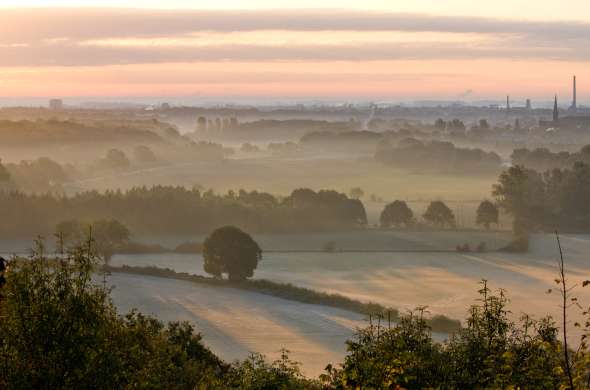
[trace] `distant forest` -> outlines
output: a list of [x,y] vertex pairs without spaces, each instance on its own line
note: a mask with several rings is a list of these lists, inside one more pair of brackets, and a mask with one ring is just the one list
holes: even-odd
[[5,147],[22,147],[27,146],[71,144],[89,144],[110,142],[157,143],[164,141],[162,137],[177,132],[172,126],[156,121],[110,121],[81,123],[69,121],[50,120],[28,120],[16,121],[0,120],[0,146]]
[[556,168],[570,168],[577,162],[590,163],[590,145],[585,145],[577,152],[572,153],[565,151],[553,152],[546,148],[538,148],[531,150],[525,148],[515,149],[511,156],[512,163],[515,165],[521,165],[539,171],[544,171]]
[[112,218],[118,220],[136,234],[190,234],[207,233],[216,228],[225,225],[234,225],[251,232],[278,232],[344,230],[366,225],[367,217],[363,204],[358,200],[349,198],[345,195],[331,190],[313,191],[309,189],[297,189],[285,198],[276,197],[268,193],[242,190],[221,195],[209,191],[203,192],[197,189],[190,190],[183,187],[156,186],[151,188],[134,188],[127,191],[87,192],[68,197],[26,194],[18,192],[0,192],[0,235],[18,237],[34,234],[52,235],[56,224],[64,220],[92,221],[98,219]]
[[423,141],[412,138],[405,138],[396,147],[385,141],[379,144],[375,156],[375,161],[416,172],[434,172],[465,173],[498,172],[501,166],[501,158],[497,153],[484,151],[480,149],[460,148],[450,142],[432,141]]

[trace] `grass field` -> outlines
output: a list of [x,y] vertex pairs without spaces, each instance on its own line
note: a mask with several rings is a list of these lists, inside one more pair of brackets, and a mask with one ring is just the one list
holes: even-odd
[[[482,279],[488,279],[492,287],[506,289],[511,300],[511,308],[515,316],[525,312],[537,316],[545,314],[557,314],[558,297],[544,293],[553,287],[556,270],[557,248],[554,237],[550,235],[532,236],[530,253],[524,254],[486,253],[390,253],[384,252],[362,253],[266,253],[257,270],[254,277],[280,282],[291,283],[316,290],[339,294],[363,301],[372,301],[401,309],[412,309],[419,305],[428,305],[432,314],[444,314],[454,318],[463,318],[467,309],[477,297],[478,282]],[[590,251],[590,236],[567,235],[562,237],[566,260],[566,265],[571,283],[579,283],[590,275],[590,262],[588,258]],[[150,265],[173,268],[177,271],[202,274],[202,259],[195,255],[143,255],[139,256],[116,256],[113,260],[113,265]],[[590,289],[578,287],[576,291],[582,301],[590,302]]]
[[345,353],[345,342],[352,334],[354,328],[365,323],[362,315],[338,309],[289,301],[261,294],[228,288],[213,287],[170,279],[122,274],[110,275],[109,280],[115,287],[112,293],[114,301],[123,313],[135,307],[143,312],[154,314],[164,321],[186,320],[194,324],[203,335],[205,343],[216,353],[226,360],[244,359],[252,351],[264,353],[271,359],[279,358],[282,346],[288,348],[292,358],[303,363],[303,370],[308,375],[317,376],[329,362],[340,362]]

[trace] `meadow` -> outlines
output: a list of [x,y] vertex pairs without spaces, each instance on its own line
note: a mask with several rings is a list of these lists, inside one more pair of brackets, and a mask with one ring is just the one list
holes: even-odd
[[[554,235],[548,234],[532,235],[530,252],[523,254],[492,252],[482,253],[418,252],[438,242],[440,250],[451,241],[452,233],[416,233],[385,232],[355,239],[347,234],[330,234],[331,238],[351,248],[365,241],[364,249],[376,248],[382,251],[362,252],[283,252],[284,248],[310,248],[322,241],[315,235],[257,236],[266,252],[255,273],[254,279],[265,279],[331,293],[335,293],[364,302],[374,302],[403,311],[426,305],[430,314],[442,314],[464,320],[468,306],[476,302],[480,279],[487,279],[492,289],[505,289],[510,301],[511,316],[518,319],[524,312],[536,318],[549,314],[559,318],[558,295],[546,293],[554,287],[558,251]],[[325,364],[339,360],[344,355],[343,343],[366,318],[361,315],[344,310],[305,304],[236,289],[196,285],[182,281],[132,275],[112,274],[116,304],[123,309],[134,307],[155,314],[164,319],[187,319],[195,322],[204,333],[206,342],[227,359],[242,357],[249,351],[264,352],[275,358],[282,345],[292,351],[295,359],[301,361],[305,372],[311,374],[319,373]],[[590,292],[580,286],[590,272],[587,254],[590,249],[590,235],[565,235],[560,238],[565,251],[566,269],[570,283],[579,285],[574,291],[582,303],[590,303]],[[156,255],[115,255],[111,265],[150,266],[167,267],[176,271],[204,275],[200,255],[160,254]],[[472,233],[476,240],[487,234],[489,243],[502,244],[509,236],[497,233]],[[394,247],[399,248],[405,244],[406,252],[387,252]],[[580,317],[580,313],[572,308],[572,322]],[[465,241],[467,235],[454,233]]]

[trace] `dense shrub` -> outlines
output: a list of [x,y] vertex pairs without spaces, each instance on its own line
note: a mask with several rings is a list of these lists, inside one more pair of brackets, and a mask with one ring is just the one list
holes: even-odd
[[433,341],[429,328],[424,319],[424,308],[403,317],[395,324],[374,321],[367,327],[359,330],[347,344],[347,355],[340,369],[329,365],[326,374],[322,376],[323,381],[338,389],[366,388],[373,389],[391,388],[424,389],[507,389],[511,388],[550,389],[565,388],[567,381],[564,371],[561,343],[557,340],[558,330],[550,318],[534,321],[527,317],[517,324],[508,319],[507,300],[503,293],[493,295],[484,283],[481,293],[481,300],[469,310],[466,327],[451,336],[449,341],[441,344]]
[[44,256],[41,246],[29,260],[15,259],[10,262],[0,308],[0,388],[23,389],[95,388],[100,389],[127,388],[154,388],[191,389],[205,384],[228,368],[202,344],[200,336],[188,323],[172,323],[165,325],[154,318],[133,312],[122,317],[117,314],[105,286],[93,283],[92,270],[97,260],[91,248],[78,247],[63,258],[50,259]]

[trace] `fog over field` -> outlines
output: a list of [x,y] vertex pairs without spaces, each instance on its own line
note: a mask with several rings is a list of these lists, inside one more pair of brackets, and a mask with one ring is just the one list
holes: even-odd
[[324,0],[274,3],[269,1],[26,0],[0,8],[0,389],[134,389],[289,390],[408,389],[590,389],[590,50],[590,4],[587,0],[447,1]]
[[[289,283],[331,293],[337,293],[366,302],[371,301],[405,310],[412,310],[425,304],[433,314],[444,314],[463,320],[467,313],[466,308],[475,303],[480,280],[487,279],[492,289],[505,289],[510,301],[511,316],[517,318],[526,313],[538,319],[548,314],[559,317],[559,298],[555,292],[548,294],[548,289],[554,289],[559,255],[554,235],[534,235],[528,254],[393,253],[389,252],[361,253],[269,253],[264,256],[255,277]],[[121,309],[136,307],[167,319],[189,319],[196,322],[206,335],[205,341],[228,359],[243,357],[247,351],[261,351],[275,357],[279,346],[292,351],[295,358],[303,362],[305,372],[311,374],[319,373],[327,363],[340,360],[344,352],[341,342],[350,336],[353,328],[365,324],[368,317],[345,311],[289,302],[279,299],[228,289],[220,289],[151,278],[114,274],[110,280],[115,285],[114,300]],[[590,293],[579,286],[590,271],[587,254],[590,250],[590,237],[586,235],[561,236],[570,282],[578,285],[575,295],[581,300],[590,299]],[[202,274],[202,257],[189,255],[118,255],[113,258],[113,265],[154,266],[171,268],[179,272]],[[571,321],[581,320],[580,313],[573,313]],[[224,341],[228,335],[232,338],[231,342]],[[275,238],[275,248],[281,247]]]
[[159,278],[114,274],[108,280],[115,286],[112,296],[120,310],[125,311],[135,308],[145,313],[151,313],[166,321],[185,320],[195,324],[203,334],[205,343],[223,358],[229,361],[246,358],[250,352],[260,352],[272,359],[278,358],[283,347],[291,351],[291,356],[302,363],[306,374],[312,376],[319,375],[327,364],[340,361],[344,355],[346,340],[352,336],[354,328],[365,325],[363,315],[319,305],[303,304],[263,295],[227,288],[210,287]]
[[[265,254],[256,273],[256,278],[280,281],[332,293],[337,293],[367,302],[375,302],[406,310],[411,310],[421,305],[427,305],[430,311],[436,314],[445,314],[461,319],[465,318],[466,310],[475,300],[479,282],[486,278],[493,289],[505,289],[511,301],[510,308],[516,317],[523,313],[539,316],[549,313],[556,315],[559,309],[557,296],[546,294],[547,290],[553,288],[557,272],[558,250],[554,235],[535,235],[531,241],[531,251],[526,254],[488,253],[475,253],[465,254],[436,252],[430,253],[384,252],[346,253],[282,253],[272,252]],[[118,255],[113,258],[113,265],[154,266],[173,269],[178,272],[206,275],[202,269],[202,257],[191,255]],[[562,240],[568,270],[572,283],[580,283],[590,270],[586,255],[590,249],[590,237],[583,235],[565,235]],[[580,288],[578,293],[583,297],[587,296],[587,291]]]

